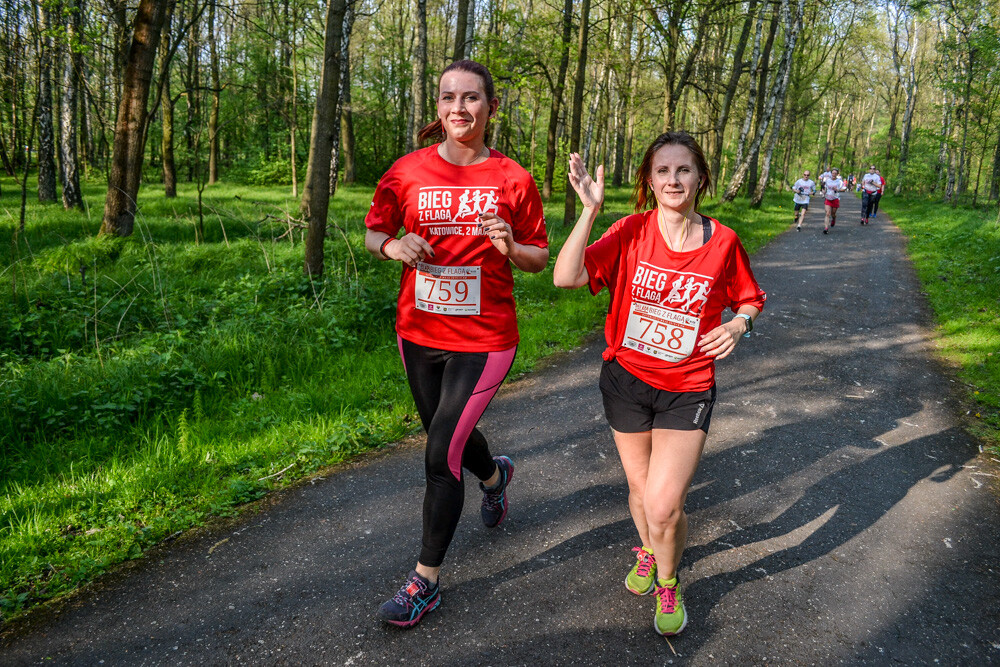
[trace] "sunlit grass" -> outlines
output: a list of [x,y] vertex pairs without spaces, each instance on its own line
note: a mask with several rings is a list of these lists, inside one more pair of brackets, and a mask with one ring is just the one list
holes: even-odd
[[974,430],[995,447],[1000,447],[1000,229],[997,225],[997,209],[953,208],[937,200],[893,198],[888,212],[908,237],[908,251],[916,266],[922,284],[937,318],[937,346],[943,356],[959,368],[959,376],[965,384]]
[[[29,203],[25,233],[14,236],[19,200],[8,178],[0,204],[0,230],[10,251],[0,263],[0,305],[0,611],[7,617],[72,589],[180,531],[238,511],[239,506],[362,451],[393,442],[418,426],[395,343],[392,321],[400,267],[372,259],[363,249],[363,218],[371,199],[371,187],[342,188],[332,202],[324,279],[310,282],[302,273],[302,230],[293,227],[299,204],[288,189],[218,184],[203,191],[203,233],[196,237],[197,193],[193,185],[181,184],[178,199],[166,199],[156,186],[144,186],[134,235],[128,239],[97,238],[104,190],[98,183],[85,186],[88,213]],[[552,247],[550,267],[538,275],[514,274],[522,339],[512,376],[530,371],[544,355],[576,347],[602,323],[608,295],[592,298],[586,290],[564,291],[551,285],[551,264],[570,228],[562,224],[562,195],[545,205]],[[756,212],[741,204],[707,205],[704,211],[736,229],[752,251],[789,225],[778,197]],[[627,189],[611,191],[595,234],[629,211]]]

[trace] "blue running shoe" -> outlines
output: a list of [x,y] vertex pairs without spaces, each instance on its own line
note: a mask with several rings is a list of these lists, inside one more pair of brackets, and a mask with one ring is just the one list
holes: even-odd
[[493,457],[499,469],[500,477],[498,486],[490,491],[481,481],[480,486],[484,493],[481,508],[481,517],[485,526],[491,528],[498,526],[506,517],[508,506],[508,500],[506,494],[506,489],[512,479],[514,467],[509,457],[505,456]]
[[435,609],[439,606],[441,598],[438,584],[431,585],[429,581],[419,575],[415,571],[411,571],[406,582],[394,596],[381,605],[377,613],[378,617],[385,622],[399,627],[408,628],[417,624],[422,618],[424,614]]

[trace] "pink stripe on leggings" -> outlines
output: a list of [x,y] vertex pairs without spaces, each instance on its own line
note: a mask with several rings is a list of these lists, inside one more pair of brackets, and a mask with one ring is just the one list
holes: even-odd
[[461,471],[464,448],[471,433],[511,368],[516,351],[516,346],[507,350],[489,353],[483,372],[474,390],[461,415],[449,446],[448,460],[449,468],[457,480],[461,480]]

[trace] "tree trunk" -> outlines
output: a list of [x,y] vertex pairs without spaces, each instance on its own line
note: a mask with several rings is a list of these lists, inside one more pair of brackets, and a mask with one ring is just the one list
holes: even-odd
[[919,25],[914,19],[912,25],[910,54],[905,87],[906,95],[906,105],[904,113],[903,126],[901,139],[900,156],[894,192],[897,196],[901,193],[905,184],[913,116],[916,104],[918,88],[918,81],[916,75],[915,60],[919,42]]
[[[579,152],[580,147],[584,89],[586,73],[589,24],[590,0],[582,0],[578,44],[579,54],[575,78],[570,143],[570,153]],[[565,194],[564,225],[571,225],[575,223],[576,200],[577,196],[575,191],[567,180]]]
[[[188,156],[187,167],[187,178],[189,182],[195,181],[195,175],[200,169],[200,157],[196,144],[198,140],[197,134],[200,134],[201,118],[200,50],[200,24],[195,20],[191,21],[188,37],[188,53],[186,77],[185,83],[186,89],[187,114],[185,118],[184,133],[186,147]],[[198,12],[197,2],[192,8],[193,14]]]
[[116,128],[108,190],[100,233],[127,236],[133,232],[136,204],[141,178],[141,171],[144,148],[143,141],[147,119],[147,101],[167,0],[140,0],[134,20],[133,36],[129,50],[123,80],[123,87]]
[[416,34],[417,40],[412,63],[412,90],[411,97],[412,101],[413,119],[411,133],[407,140],[407,148],[408,152],[419,146],[419,140],[418,135],[423,125],[425,98],[427,87],[427,0],[416,0],[417,4],[416,21]]
[[[770,76],[770,58],[780,18],[780,6],[775,4],[767,38],[761,57],[761,62],[757,84],[755,122],[754,131],[755,135],[763,121],[763,112],[769,80],[773,86],[778,75]],[[747,197],[753,199],[754,187],[758,182],[759,146],[757,150],[750,152],[747,182]]]
[[221,85],[220,76],[220,66],[215,25],[215,15],[216,1],[210,1],[209,5],[207,37],[209,42],[210,58],[210,74],[212,83],[211,104],[208,129],[209,137],[209,151],[208,184],[215,184],[219,177],[219,114]]
[[550,199],[552,194],[555,163],[557,148],[558,123],[560,110],[565,90],[565,80],[568,69],[570,40],[572,30],[573,0],[564,0],[560,65],[558,74],[552,90],[552,94],[546,148],[546,161],[542,192],[542,197],[546,200]]
[[805,0],[800,0],[793,16],[789,16],[785,11],[785,46],[781,61],[776,75],[781,77],[777,94],[777,100],[772,107],[774,109],[771,132],[763,166],[757,183],[751,199],[751,206],[756,207],[760,206],[769,181],[771,162],[778,137],[782,129],[782,123],[786,94],[790,77],[795,46],[802,28]]
[[304,271],[308,276],[321,277],[324,270],[324,248],[329,200],[329,183],[333,133],[332,129],[338,104],[340,85],[340,63],[343,22],[346,9],[346,0],[330,0],[327,13],[324,46],[324,59],[312,122],[310,148],[306,179],[301,206],[302,215],[308,221],[308,230],[305,247]]
[[951,118],[953,103],[953,97],[946,91],[943,96],[943,103],[941,104],[942,114],[942,123],[941,140],[939,145],[938,158],[935,164],[935,179],[932,192],[943,186],[943,166],[945,164],[951,132]]
[[[346,47],[342,51],[341,76],[341,113],[340,117],[341,125],[339,154],[342,158],[344,170],[344,183],[349,184],[356,183],[355,148],[355,141],[351,103],[350,53]],[[355,12],[353,3],[350,3],[346,11],[345,20],[345,41],[349,43],[353,29]]]
[[38,96],[37,100],[38,112],[38,139],[39,143],[37,152],[38,168],[38,200],[42,203],[56,202],[57,196],[55,153],[55,141],[52,90],[52,60],[54,47],[49,34],[52,28],[50,10],[46,4],[38,3],[36,7],[40,38]]
[[995,201],[1000,199],[1000,137],[998,137],[997,144],[994,151],[990,190],[989,193],[989,199]]
[[471,0],[458,0],[456,16],[457,20],[453,61],[459,61],[465,59],[467,55],[467,44],[466,35],[468,27],[469,7]]
[[171,94],[170,83],[171,43],[172,37],[171,30],[175,2],[168,0],[160,46],[160,73],[162,89],[161,96],[161,123],[162,127],[161,142],[161,157],[164,191],[165,198],[173,198],[177,197],[176,184],[176,165],[174,151],[174,117],[175,101]]
[[344,13],[341,43],[340,66],[341,72],[337,102],[332,129],[331,166],[329,194],[333,198],[337,188],[341,158],[341,143],[343,102],[345,95],[345,87],[350,85],[349,79],[344,76],[344,70],[349,58],[350,41],[354,20],[354,2],[348,2]]
[[714,147],[712,155],[711,170],[714,177],[718,179],[722,154],[724,146],[724,136],[729,117],[730,109],[744,68],[742,60],[746,45],[757,8],[757,0],[750,0],[740,37],[736,45],[736,50],[733,57],[733,66],[718,117],[714,126]]
[[974,66],[974,52],[970,50],[967,70],[962,108],[962,116],[963,120],[962,133],[962,140],[959,157],[957,193],[961,195],[967,193],[968,183],[968,166],[967,162],[968,128],[969,112],[971,104],[971,87],[972,81],[975,75]]
[[77,143],[77,115],[76,110],[80,83],[76,74],[72,52],[80,37],[78,31],[80,8],[73,0],[67,0],[63,10],[66,14],[65,26],[67,46],[62,51],[61,61],[62,71],[62,94],[60,104],[61,129],[60,136],[60,171],[62,190],[62,201],[64,209],[84,209],[79,177],[79,165]]
[[[764,12],[765,7],[762,5],[758,13],[755,25],[752,55],[751,76],[748,88],[748,96],[744,120],[738,140],[735,161],[737,165],[743,165],[746,161],[746,143],[752,127],[753,116],[756,105],[757,78],[760,74],[759,70],[760,62],[760,42],[762,33]],[[739,183],[729,188],[723,195],[723,201],[732,201],[742,184],[743,175],[741,175]]]

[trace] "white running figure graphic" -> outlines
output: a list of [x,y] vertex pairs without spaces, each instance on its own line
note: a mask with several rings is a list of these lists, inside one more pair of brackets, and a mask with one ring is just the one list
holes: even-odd
[[493,190],[482,191],[478,189],[473,190],[467,189],[459,196],[459,207],[455,218],[478,215],[485,213],[494,213],[498,212],[498,208],[497,204],[499,199]]
[[695,312],[695,305],[700,303],[702,308],[707,301],[709,291],[709,281],[695,282],[694,277],[688,276],[686,283],[682,276],[671,283],[672,288],[664,301],[671,304],[681,303],[679,309],[688,312]]

